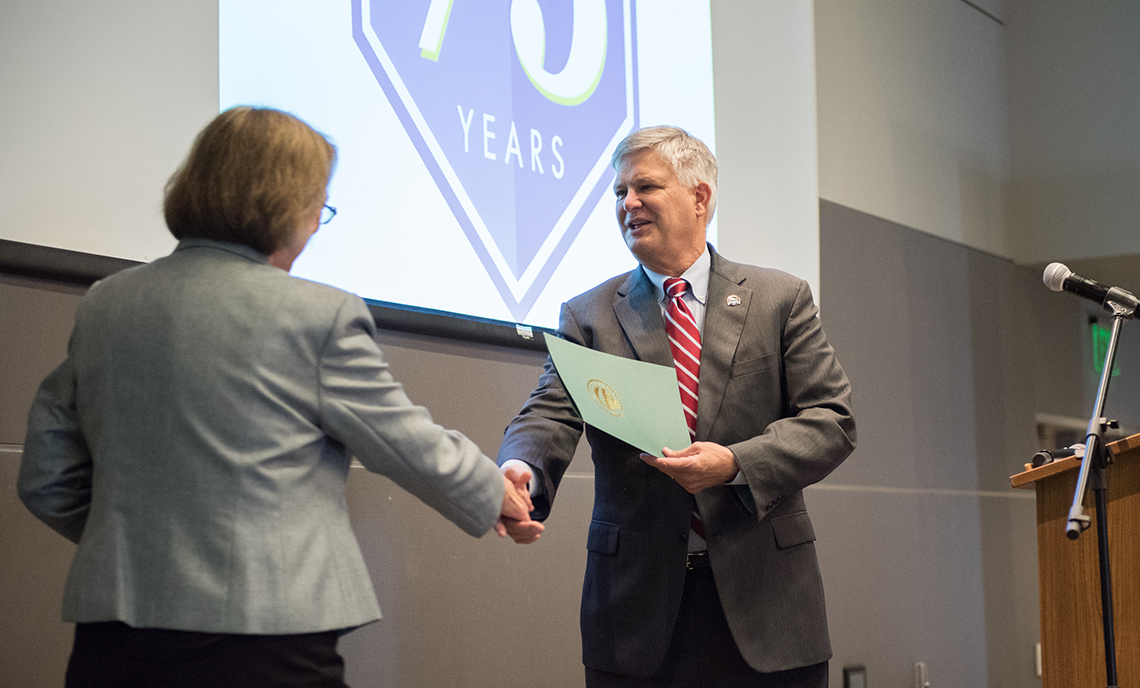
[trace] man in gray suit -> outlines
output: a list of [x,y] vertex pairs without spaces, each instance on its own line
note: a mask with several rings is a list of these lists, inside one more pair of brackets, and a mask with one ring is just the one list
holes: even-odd
[[[592,427],[585,427],[595,467],[595,497],[581,612],[583,655],[588,686],[826,686],[830,649],[821,579],[802,489],[824,478],[850,454],[856,442],[849,383],[823,333],[807,283],[786,273],[729,262],[705,243],[705,231],[716,205],[716,160],[702,142],[671,126],[637,130],[619,145],[613,157],[617,217],[623,238],[641,266],[563,304],[558,335],[598,351],[668,366],[688,355],[700,365],[678,373],[682,402],[693,410],[692,445],[654,457]],[[581,419],[549,360],[539,386],[507,429],[498,460],[504,470],[521,462],[532,468],[533,520],[545,519],[584,428]],[[530,542],[538,536],[537,524],[510,524],[508,530],[517,542]]]

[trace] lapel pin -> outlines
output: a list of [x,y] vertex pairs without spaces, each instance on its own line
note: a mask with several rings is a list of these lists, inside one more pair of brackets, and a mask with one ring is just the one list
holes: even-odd
[[737,306],[741,304],[741,300],[739,296],[734,294],[728,296],[726,300],[728,306],[733,307]]

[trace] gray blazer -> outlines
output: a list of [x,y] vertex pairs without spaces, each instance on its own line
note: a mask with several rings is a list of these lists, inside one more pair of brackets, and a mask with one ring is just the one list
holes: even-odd
[[[814,547],[814,534],[801,489],[824,478],[850,454],[856,442],[849,383],[825,337],[807,283],[783,272],[732,263],[713,252],[702,347],[696,440],[717,442],[733,450],[749,485],[712,487],[696,494],[707,536],[710,561],[728,624],[745,660],[759,672],[772,672],[823,662],[831,657],[821,580]],[[581,612],[583,662],[590,668],[633,676],[651,675],[664,660],[678,612],[684,582],[691,497],[669,477],[639,460],[637,449],[591,427],[585,427],[595,468],[595,495]],[[563,305],[558,334],[572,342],[616,355],[671,366],[672,359],[653,285],[640,268],[610,280]],[[498,462],[516,458],[534,464],[542,474],[546,498],[535,500],[536,517],[545,518],[584,426],[549,360],[537,390],[507,429]],[[729,295],[738,296],[740,305],[728,306]]]
[[64,592],[63,620],[77,622],[120,620],[134,626],[210,632],[284,634],[351,628],[380,618],[379,606],[348,518],[344,488],[353,455],[369,470],[385,475],[474,536],[489,530],[499,514],[504,487],[496,466],[467,438],[434,424],[425,408],[413,405],[389,373],[377,347],[373,320],[360,298],[333,288],[291,277],[246,246],[187,239],[169,256],[96,283],[81,302],[66,361],[43,382],[31,410],[18,484],[21,500],[44,522],[78,544]]

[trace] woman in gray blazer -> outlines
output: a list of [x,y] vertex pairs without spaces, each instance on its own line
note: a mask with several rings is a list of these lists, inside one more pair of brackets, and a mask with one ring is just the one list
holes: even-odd
[[434,424],[425,408],[413,405],[389,372],[375,341],[375,324],[360,297],[287,275],[292,263],[331,210],[324,203],[337,151],[324,137],[293,116],[274,110],[243,107],[225,111],[201,132],[187,159],[167,185],[164,209],[168,228],[180,241],[172,255],[109,277],[93,286],[81,302],[65,362],[42,383],[30,413],[19,479],[19,495],[33,514],[78,545],[64,591],[63,620],[77,623],[67,686],[343,686],[343,663],[335,648],[338,635],[380,617],[377,601],[348,517],[344,493],[351,457],[391,479],[475,537],[501,525],[500,515],[529,521],[525,474],[505,478],[468,438]]

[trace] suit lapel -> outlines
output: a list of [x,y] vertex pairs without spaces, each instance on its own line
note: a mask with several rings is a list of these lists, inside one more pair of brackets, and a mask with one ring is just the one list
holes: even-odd
[[639,266],[631,274],[619,290],[613,308],[618,321],[632,348],[635,356],[639,360],[672,367],[673,363],[656,293],[652,283]]
[[[702,440],[706,438],[720,409],[730,376],[732,361],[740,340],[751,302],[752,290],[743,284],[745,277],[735,264],[725,260],[713,251],[711,255],[711,260],[705,319],[702,334],[701,367],[699,389],[697,439]],[[729,305],[729,299],[733,295],[739,299],[738,305]]]
[[[735,265],[712,250],[705,319],[702,336],[701,367],[699,391],[697,439],[705,439],[720,409],[730,376],[731,366],[750,307],[752,290],[744,285],[745,274]],[[619,290],[613,308],[618,321],[637,359],[669,367],[673,366],[672,355],[660,313],[660,307],[652,283],[640,268],[633,271]],[[740,301],[738,305],[728,306],[729,296],[737,296]]]

